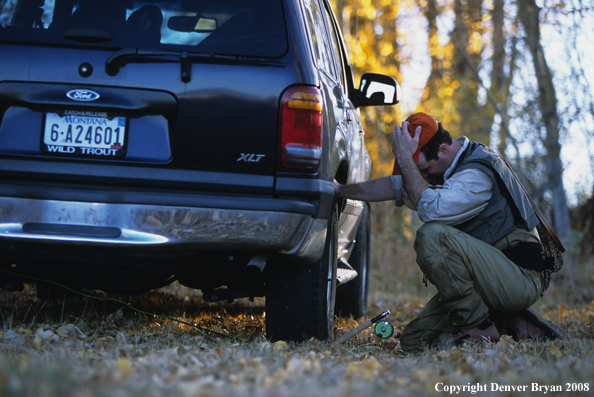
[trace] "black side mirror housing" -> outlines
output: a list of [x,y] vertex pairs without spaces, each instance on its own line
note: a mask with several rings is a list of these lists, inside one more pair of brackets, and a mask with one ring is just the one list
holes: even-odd
[[400,102],[401,89],[397,81],[392,77],[384,75],[372,73],[364,73],[361,78],[359,90],[355,90],[355,98],[351,98],[355,107],[395,105]]

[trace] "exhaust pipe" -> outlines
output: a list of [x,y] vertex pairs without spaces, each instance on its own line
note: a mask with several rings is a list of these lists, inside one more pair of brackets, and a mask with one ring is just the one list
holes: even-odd
[[268,259],[267,255],[254,255],[250,260],[247,265],[247,269],[249,274],[252,274],[257,276],[261,275],[266,265]]

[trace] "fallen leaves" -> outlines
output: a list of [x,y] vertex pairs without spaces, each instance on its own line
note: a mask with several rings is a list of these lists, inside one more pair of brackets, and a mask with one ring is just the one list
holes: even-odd
[[379,363],[376,358],[372,357],[371,358],[367,358],[362,361],[353,362],[347,365],[346,370],[347,376],[354,378],[359,378],[365,381],[370,382],[374,382],[382,369],[382,364]]
[[274,343],[274,347],[273,350],[276,354],[277,353],[280,351],[286,350],[288,347],[288,346],[287,342],[281,340]]
[[[193,325],[224,334],[229,337],[207,337],[195,328],[166,319],[137,313],[110,303],[85,302],[80,305],[34,306],[12,314],[3,309],[3,316],[11,319],[0,332],[0,394],[43,395],[97,395],[100,389],[104,395],[138,396],[173,395],[177,396],[270,395],[298,396],[305,395],[433,395],[436,382],[459,384],[478,383],[519,384],[525,380],[544,383],[554,374],[570,381],[584,381],[587,371],[594,367],[594,346],[591,323],[594,305],[551,307],[546,313],[555,322],[563,321],[573,339],[569,342],[516,342],[506,335],[497,343],[412,355],[401,353],[397,337],[379,340],[369,328],[340,345],[312,340],[302,343],[266,341],[262,304],[241,303],[234,305],[197,304],[197,298],[179,289],[172,296],[159,292],[130,303],[180,319]],[[416,301],[401,306],[390,319],[399,331],[417,314],[420,307]],[[343,318],[335,322],[334,334],[336,339],[365,320]],[[18,313],[31,315],[19,319]]]
[[561,351],[560,351],[554,343],[551,343],[550,349],[550,353],[555,356],[557,357],[561,357],[562,355]]

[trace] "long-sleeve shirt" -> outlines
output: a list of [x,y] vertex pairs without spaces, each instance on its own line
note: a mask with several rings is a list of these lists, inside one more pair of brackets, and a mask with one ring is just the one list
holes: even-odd
[[[464,222],[479,214],[487,205],[492,195],[493,187],[491,179],[485,172],[477,169],[466,169],[451,175],[458,163],[460,157],[470,142],[466,137],[462,136],[455,141],[462,145],[449,169],[444,173],[444,183],[440,185],[430,185],[423,193],[417,209],[420,220],[424,222],[437,221],[450,225],[456,225]],[[401,175],[392,175],[392,187],[395,194],[397,207],[404,205],[411,207],[410,202],[403,188]]]

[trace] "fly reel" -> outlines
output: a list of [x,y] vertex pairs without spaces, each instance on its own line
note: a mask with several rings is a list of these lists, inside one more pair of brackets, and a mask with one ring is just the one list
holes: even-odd
[[377,322],[374,327],[374,332],[376,336],[382,339],[387,339],[391,337],[393,335],[394,331],[394,327],[392,323],[386,320],[382,320],[382,321]]

